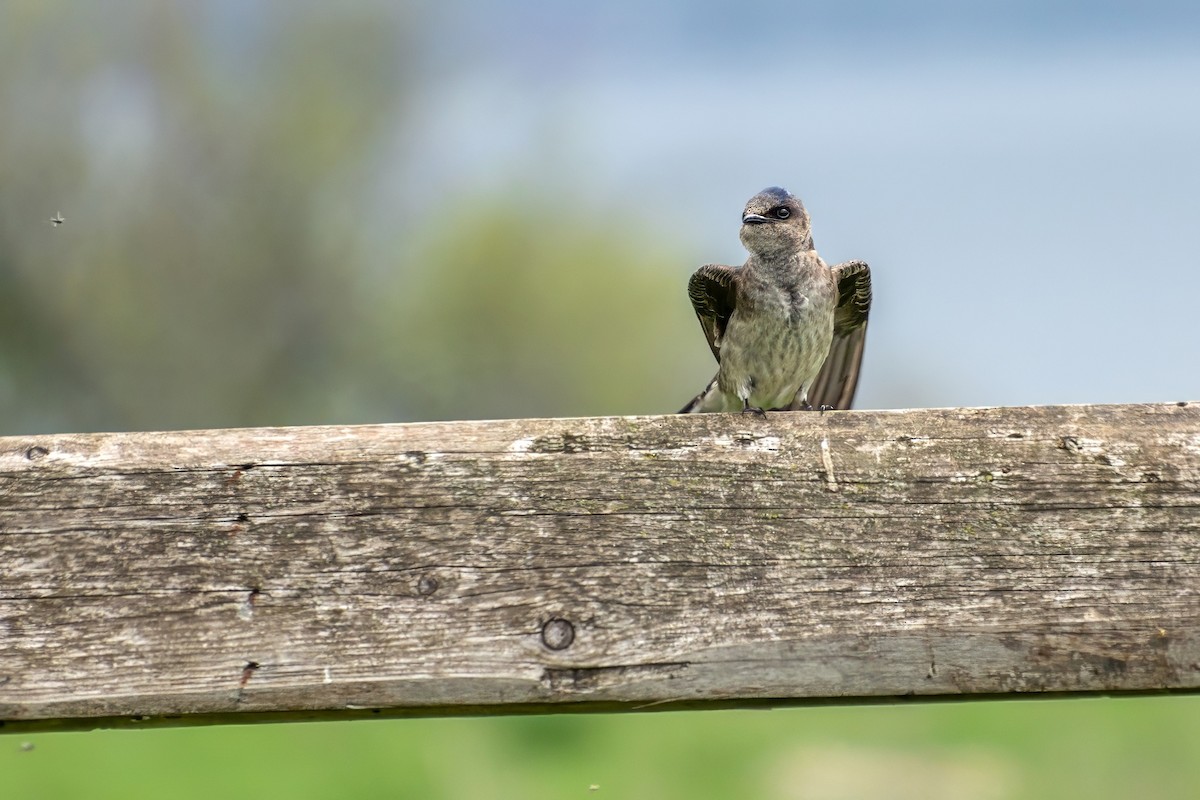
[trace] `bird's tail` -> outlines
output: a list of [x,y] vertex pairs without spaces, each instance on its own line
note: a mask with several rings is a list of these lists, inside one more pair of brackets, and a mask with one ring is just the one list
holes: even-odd
[[726,399],[717,385],[717,377],[714,377],[701,393],[696,396],[677,413],[702,413],[728,410],[726,406]]

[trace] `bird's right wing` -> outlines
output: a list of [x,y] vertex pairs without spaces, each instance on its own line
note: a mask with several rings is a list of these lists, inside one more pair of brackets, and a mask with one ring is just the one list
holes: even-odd
[[688,296],[694,308],[714,357],[720,363],[720,350],[726,327],[735,308],[736,300],[735,268],[722,265],[709,264],[701,267],[691,277],[688,284]]
[[871,297],[870,269],[866,263],[858,261],[842,262],[831,268],[838,286],[839,299],[835,312],[833,338],[830,351],[820,371],[809,388],[807,398],[810,405],[816,409],[825,406],[837,409],[850,409],[855,394],[863,355]]

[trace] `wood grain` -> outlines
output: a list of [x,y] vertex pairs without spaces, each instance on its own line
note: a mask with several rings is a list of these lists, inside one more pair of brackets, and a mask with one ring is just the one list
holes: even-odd
[[734,706],[1075,692],[1193,691],[1200,687],[1200,405],[1166,404],[858,412],[703,415],[9,437],[0,439],[0,731],[361,716]]

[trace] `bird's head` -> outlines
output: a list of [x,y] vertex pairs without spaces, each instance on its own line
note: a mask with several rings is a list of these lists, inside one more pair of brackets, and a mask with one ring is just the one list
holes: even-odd
[[742,216],[740,239],[749,252],[754,255],[768,256],[780,253],[813,249],[809,215],[800,200],[782,188],[770,187],[757,194],[748,201]]

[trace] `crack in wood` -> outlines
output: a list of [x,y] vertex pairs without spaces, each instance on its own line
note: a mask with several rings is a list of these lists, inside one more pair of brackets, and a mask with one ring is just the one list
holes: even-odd
[[683,672],[692,665],[689,661],[564,668],[544,668],[540,682],[543,687],[551,692],[576,693],[585,693],[641,681],[659,678],[671,678]]

